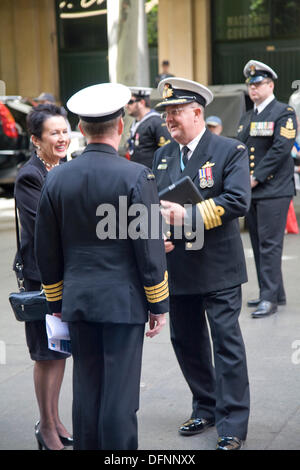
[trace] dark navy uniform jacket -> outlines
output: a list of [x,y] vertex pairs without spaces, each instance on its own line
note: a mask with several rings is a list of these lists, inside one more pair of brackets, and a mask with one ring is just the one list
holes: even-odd
[[243,115],[239,126],[237,138],[247,145],[249,153],[249,164],[250,172],[256,179],[259,183],[252,191],[252,199],[287,197],[291,197],[295,194],[294,181],[294,164],[291,156],[291,152],[295,139],[297,126],[295,113],[293,108],[274,99],[266,107],[262,112],[257,115],[251,110]]
[[[36,255],[44,289],[52,312],[62,312],[63,321],[80,321],[118,323],[145,323],[148,318],[148,310],[157,315],[168,311],[168,279],[164,248],[162,239],[139,238],[135,239],[127,237],[124,229],[127,225],[125,212],[119,214],[120,196],[125,200],[126,213],[132,204],[143,204],[150,211],[151,204],[158,204],[157,190],[153,174],[148,168],[131,162],[119,156],[112,146],[104,144],[89,144],[78,158],[52,170],[48,175],[41,196],[36,225]],[[103,239],[99,238],[101,224],[110,234],[109,238]],[[128,220],[129,224],[135,222],[135,217],[130,214]],[[108,214],[113,217],[108,223]]]
[[154,154],[157,149],[163,146],[171,141],[171,138],[164,121],[163,121],[158,113],[152,110],[145,116],[138,126],[135,132],[131,132],[131,136],[129,141],[130,160],[139,163],[143,164],[148,167],[152,168]]
[[[245,215],[249,207],[250,201],[250,180],[248,164],[248,153],[246,148],[236,140],[215,135],[206,130],[182,173],[180,169],[180,152],[179,145],[174,142],[158,150],[155,155],[153,168],[159,191],[186,175],[190,176],[194,183],[200,191],[205,200],[196,206],[204,221],[204,247],[199,250],[188,250],[185,240],[176,240],[175,249],[167,255],[169,274],[170,293],[174,295],[193,294],[205,294],[239,285],[247,281],[247,276],[244,252],[240,235],[239,222],[238,218]],[[200,172],[209,167],[213,178],[213,186],[200,189]]]

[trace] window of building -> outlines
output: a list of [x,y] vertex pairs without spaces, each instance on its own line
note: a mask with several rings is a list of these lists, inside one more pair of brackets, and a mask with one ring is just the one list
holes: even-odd
[[58,16],[58,29],[60,50],[65,51],[74,51],[78,52],[83,51],[92,51],[107,50],[108,45],[107,36],[107,13],[105,0],[74,0],[72,1],[57,1]]
[[300,11],[300,4],[298,1],[276,0],[241,0],[237,2],[236,0],[213,0],[213,6],[214,28],[214,39],[218,41],[237,41],[253,39],[278,39],[299,37]]

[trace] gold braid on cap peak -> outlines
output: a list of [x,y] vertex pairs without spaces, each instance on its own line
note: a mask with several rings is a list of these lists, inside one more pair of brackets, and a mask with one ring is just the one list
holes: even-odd
[[197,206],[204,221],[205,229],[208,230],[222,225],[221,217],[225,214],[225,209],[221,206],[217,206],[212,198],[211,198],[198,203]]

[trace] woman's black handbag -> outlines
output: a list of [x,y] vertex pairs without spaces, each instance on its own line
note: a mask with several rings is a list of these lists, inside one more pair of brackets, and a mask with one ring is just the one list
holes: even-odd
[[43,291],[25,291],[23,271],[23,264],[21,256],[20,241],[18,217],[16,204],[15,200],[15,216],[16,228],[17,250],[17,255],[15,261],[15,268],[19,290],[19,292],[14,292],[9,294],[9,300],[17,321],[36,321],[45,319],[45,315],[49,312],[46,297]]
[[22,291],[15,293],[11,293],[9,296],[9,301],[14,312],[15,316],[18,321],[30,321],[43,320],[48,312],[47,300],[43,291]]

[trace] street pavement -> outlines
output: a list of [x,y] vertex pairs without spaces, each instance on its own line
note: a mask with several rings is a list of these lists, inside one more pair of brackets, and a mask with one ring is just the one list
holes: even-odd
[[[277,314],[263,319],[251,319],[251,310],[246,305],[246,299],[256,298],[258,294],[254,262],[248,234],[240,224],[247,262],[249,282],[243,286],[243,305],[240,321],[246,347],[251,394],[251,409],[248,436],[243,448],[247,450],[300,450],[300,271],[299,267],[300,247],[300,235],[286,234],[283,259],[283,270],[288,302],[286,306],[279,307]],[[11,268],[15,249],[14,215],[12,199],[0,198],[0,414],[0,450],[35,450],[37,446],[34,435],[34,424],[39,416],[33,387],[33,363],[29,357],[24,334],[24,324],[16,321],[8,302],[8,293],[16,290],[16,280]],[[202,434],[189,437],[180,436],[177,430],[179,425],[189,418],[191,411],[191,394],[181,374],[170,343],[168,326],[154,339],[145,338],[141,386],[140,409],[138,413],[139,425],[139,450],[179,450],[183,451],[204,450],[214,450],[218,433],[214,427]],[[65,425],[71,430],[72,378],[72,359],[68,359],[60,400],[60,414]],[[294,202],[300,223],[300,200],[299,195]]]

